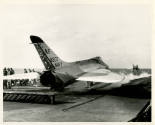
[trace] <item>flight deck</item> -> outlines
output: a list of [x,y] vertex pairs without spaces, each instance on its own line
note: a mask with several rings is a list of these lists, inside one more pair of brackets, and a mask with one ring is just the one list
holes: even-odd
[[[65,88],[64,92],[58,93],[53,92],[48,88],[35,88],[35,90],[31,87],[27,88],[24,92],[24,88],[19,88],[23,91],[16,90],[17,88],[11,91],[4,90],[4,94],[3,97],[8,98],[14,99],[15,100],[5,101],[4,99],[3,108],[3,118],[4,122],[62,122],[125,122],[129,121],[135,117],[146,104],[150,100],[150,96],[145,96],[140,93],[145,91],[139,91],[136,87],[127,87],[127,86],[114,89],[113,87],[107,86],[99,90],[94,90],[92,91],[85,88],[84,84],[77,82]],[[55,95],[54,101],[54,105],[50,103],[54,100],[48,97]],[[15,93],[9,97],[8,93]],[[137,80],[135,82],[137,85]],[[133,82],[132,85],[133,86]]]

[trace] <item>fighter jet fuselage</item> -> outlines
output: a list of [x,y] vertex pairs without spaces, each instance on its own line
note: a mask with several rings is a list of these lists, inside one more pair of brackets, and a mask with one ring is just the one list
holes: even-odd
[[50,70],[44,71],[45,72],[41,75],[40,80],[42,84],[46,86],[50,85],[56,89],[59,90],[61,90],[66,86],[72,83],[80,76],[87,72],[92,71],[96,69],[103,68],[108,69],[108,66],[103,63],[100,57],[95,57],[87,60],[79,61],[71,63],[68,64],[60,68],[54,70]]

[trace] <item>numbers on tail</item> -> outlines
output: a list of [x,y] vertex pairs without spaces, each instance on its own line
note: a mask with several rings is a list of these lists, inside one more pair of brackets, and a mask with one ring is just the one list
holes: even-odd
[[58,57],[53,57],[49,60],[51,60],[51,62],[58,62]]

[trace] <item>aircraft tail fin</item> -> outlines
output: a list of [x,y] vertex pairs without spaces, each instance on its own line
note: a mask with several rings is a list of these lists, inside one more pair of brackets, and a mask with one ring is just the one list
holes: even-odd
[[54,52],[54,51],[49,48],[45,42],[44,44],[44,42],[41,38],[37,36],[32,36],[31,34],[30,38],[36,49],[47,71],[48,70],[54,70],[60,68],[66,64],[66,62],[65,62],[58,57]]

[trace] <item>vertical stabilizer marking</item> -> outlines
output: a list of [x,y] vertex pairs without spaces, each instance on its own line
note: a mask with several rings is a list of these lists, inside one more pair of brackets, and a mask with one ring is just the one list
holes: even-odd
[[30,36],[30,38],[36,49],[44,65],[47,70],[53,70],[58,69],[65,65],[67,63],[63,61],[54,53],[54,51],[47,46],[40,37],[34,36]]

